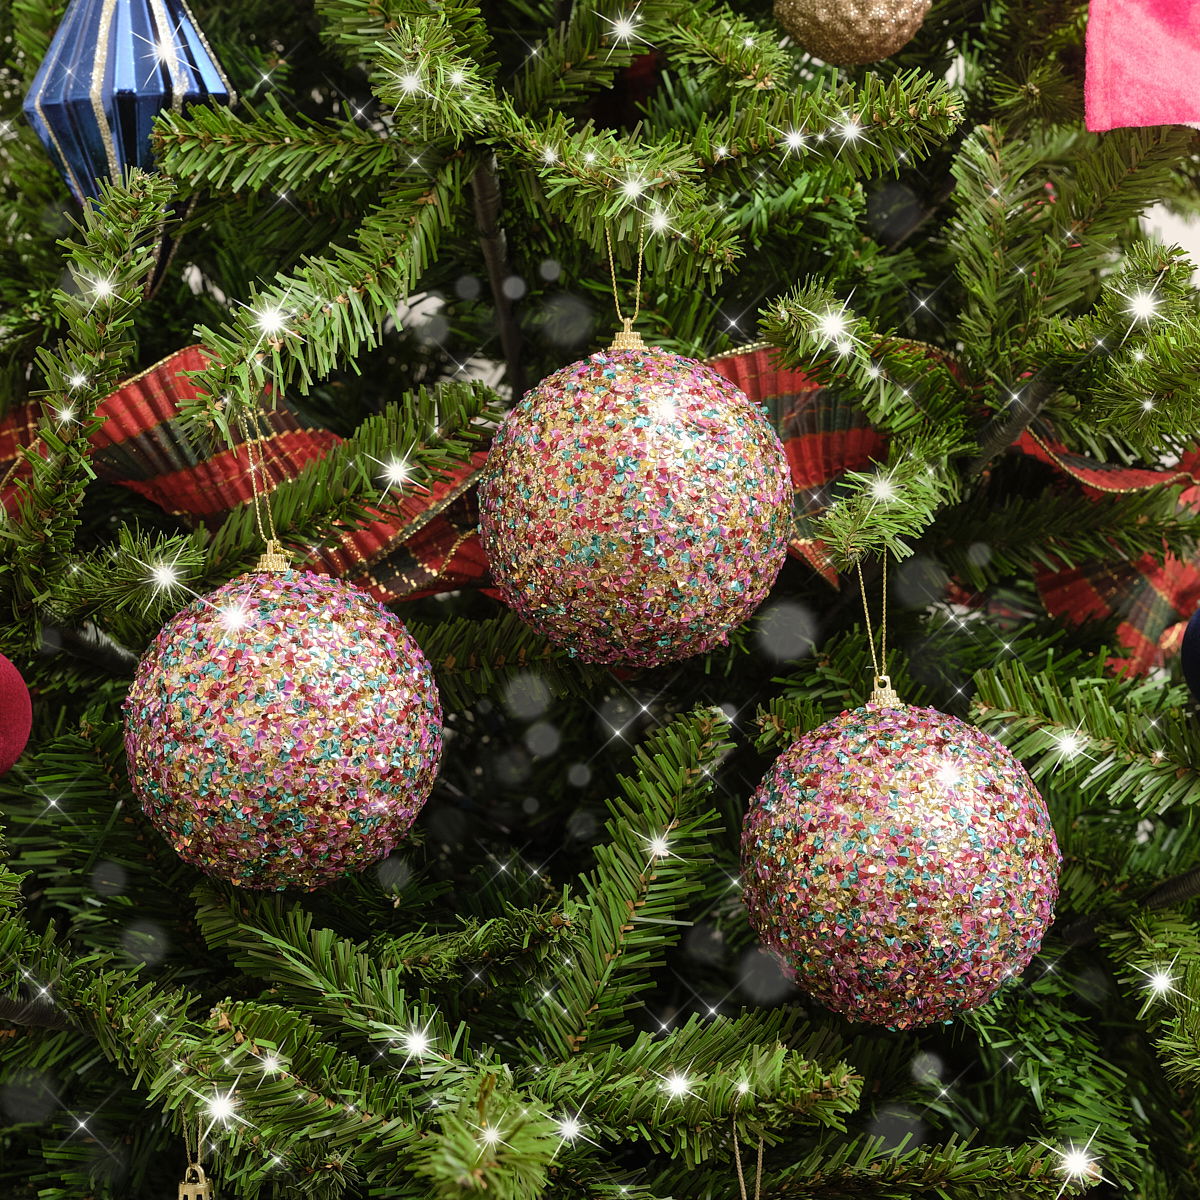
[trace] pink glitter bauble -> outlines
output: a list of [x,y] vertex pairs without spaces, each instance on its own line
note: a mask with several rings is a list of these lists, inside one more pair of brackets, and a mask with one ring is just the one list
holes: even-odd
[[1052,918],[1061,860],[1047,808],[1022,765],[1002,744],[971,725],[932,709],[870,705],[843,714],[802,737],[775,762],[752,799],[742,834],[742,875],[751,924],[805,991],[849,1019],[903,1028],[941,1022],[983,1003],[1030,963]]
[[313,888],[384,857],[403,838],[431,790],[441,753],[441,708],[429,665],[400,620],[360,590],[330,577],[299,571],[257,570],[238,577],[172,617],[143,657],[125,704],[127,753],[134,790],[151,820],[184,860],[217,877],[254,889]]
[[782,444],[760,408],[730,382],[700,362],[656,349],[610,349],[558,370],[529,392],[506,417],[494,441],[479,489],[481,537],[495,583],[511,607],[533,628],[584,661],[648,667],[705,652],[723,641],[764,600],[784,560],[791,517],[790,475]]

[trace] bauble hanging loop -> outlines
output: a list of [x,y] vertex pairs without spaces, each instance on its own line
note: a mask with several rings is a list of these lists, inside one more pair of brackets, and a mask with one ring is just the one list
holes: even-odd
[[179,1184],[178,1195],[178,1200],[213,1200],[214,1195],[211,1184],[208,1180],[204,1168],[197,1163],[192,1163],[186,1168],[184,1180]]
[[284,552],[282,544],[273,538],[267,540],[264,550],[256,564],[255,572],[277,572],[286,571],[291,568],[290,560]]
[[902,702],[898,694],[892,686],[891,679],[888,674],[877,674],[874,678],[874,684],[870,704],[888,707],[900,707]]
[[633,329],[633,321],[629,318],[623,318],[623,328],[615,333],[608,351],[646,350],[645,342],[640,334]]

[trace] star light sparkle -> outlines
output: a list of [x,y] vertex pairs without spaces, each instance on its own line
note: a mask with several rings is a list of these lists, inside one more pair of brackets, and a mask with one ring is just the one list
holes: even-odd
[[672,1098],[681,1098],[691,1093],[691,1082],[687,1077],[677,1072],[674,1072],[663,1080],[663,1087]]
[[1064,758],[1070,760],[1075,758],[1083,752],[1085,743],[1076,731],[1067,731],[1058,735],[1055,739],[1059,755]]
[[1085,1180],[1090,1184],[1108,1182],[1101,1173],[1098,1160],[1090,1154],[1090,1147],[1100,1129],[1097,1128],[1082,1147],[1069,1143],[1064,1147],[1060,1146],[1056,1147],[1043,1142],[1039,1144],[1058,1156],[1057,1171],[1064,1176],[1064,1181],[1056,1197],[1061,1197],[1073,1183]]
[[234,632],[244,627],[249,619],[249,614],[245,607],[235,604],[221,606],[219,610],[219,619],[222,627],[229,631]]
[[270,305],[254,312],[254,324],[266,337],[273,337],[286,331],[286,315],[278,306]]
[[209,1116],[214,1122],[227,1125],[230,1120],[234,1118],[236,1106],[233,1097],[233,1092],[231,1088],[229,1091],[224,1093],[218,1092],[207,1101],[206,1110]]
[[430,1040],[425,1031],[417,1029],[407,1032],[403,1044],[406,1053],[411,1057],[421,1057],[429,1050]]
[[407,461],[400,459],[391,459],[384,466],[384,476],[389,487],[399,487],[408,481],[411,475],[411,471]]
[[150,570],[150,580],[156,592],[167,591],[179,585],[180,581],[180,573],[174,565],[165,563],[153,564]]
[[863,135],[861,126],[856,117],[848,116],[838,125],[837,131],[844,143],[856,143]]
[[640,23],[637,17],[637,8],[631,12],[621,13],[611,18],[601,14],[600,17],[609,27],[608,35],[613,39],[614,44],[609,51],[609,58],[618,44],[626,45],[635,40],[649,45],[646,39],[638,33]]
[[1092,1174],[1095,1167],[1095,1160],[1083,1149],[1072,1147],[1062,1153],[1059,1166],[1060,1171],[1073,1179],[1083,1179],[1088,1177]]
[[938,769],[937,776],[939,783],[947,789],[951,789],[959,785],[962,781],[962,771],[955,763],[945,763]]
[[1128,297],[1127,312],[1137,320],[1143,322],[1149,322],[1157,313],[1160,301],[1152,292],[1140,291]]
[[895,485],[889,477],[884,475],[879,475],[872,481],[871,491],[874,498],[883,502],[893,501],[896,495]]
[[1148,975],[1147,986],[1157,995],[1162,995],[1173,989],[1174,979],[1169,973],[1163,970],[1158,970]]
[[660,233],[665,232],[671,229],[670,219],[666,213],[660,209],[655,209],[651,214],[649,219],[651,230],[656,233]]
[[1143,977],[1143,986],[1149,994],[1143,1007],[1142,1014],[1156,1001],[1163,999],[1173,992],[1178,993],[1174,971],[1176,959],[1165,965],[1159,964],[1150,969],[1136,968]]
[[822,339],[840,349],[852,342],[850,321],[844,305],[841,309],[832,309],[820,314],[806,313],[815,323],[815,331]]

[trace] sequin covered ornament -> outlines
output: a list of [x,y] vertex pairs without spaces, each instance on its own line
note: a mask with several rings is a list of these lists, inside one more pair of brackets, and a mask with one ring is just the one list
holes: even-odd
[[1006,980],[1022,972],[1041,944],[1057,898],[1060,856],[1046,806],[1023,767],[1002,744],[971,725],[931,709],[873,703],[835,718],[799,739],[772,766],[751,801],[742,836],[744,897],[754,928],[807,993],[851,1019],[902,1029],[946,1020],[987,1001]]
[[441,751],[441,708],[429,665],[400,620],[357,588],[324,576],[288,569],[262,569],[261,565],[180,611],[165,627],[140,662],[126,705],[126,746],[134,789],[148,816],[184,860],[219,878],[255,889],[314,888],[385,856],[405,835],[433,786]]
[[875,62],[895,54],[913,38],[920,28],[933,0],[775,0],[774,13],[780,25],[805,51],[829,64],[845,66]]
[[507,416],[493,443],[480,487],[480,532],[493,577],[505,600],[532,627],[585,661],[647,667],[699,654],[718,645],[763,602],[783,563],[791,515],[790,476],[782,445],[760,408],[727,380],[697,361],[645,346],[637,335],[621,334],[612,348],[558,370],[529,392]]

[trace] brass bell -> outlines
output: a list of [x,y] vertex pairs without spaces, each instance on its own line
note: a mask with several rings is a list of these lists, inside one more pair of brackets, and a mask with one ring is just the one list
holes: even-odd
[[212,1186],[207,1179],[206,1174],[202,1166],[194,1163],[189,1165],[185,1173],[185,1180],[179,1184],[178,1200],[213,1200],[214,1194]]

